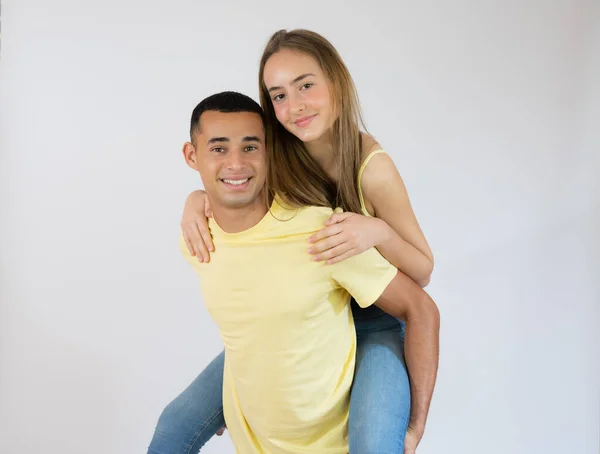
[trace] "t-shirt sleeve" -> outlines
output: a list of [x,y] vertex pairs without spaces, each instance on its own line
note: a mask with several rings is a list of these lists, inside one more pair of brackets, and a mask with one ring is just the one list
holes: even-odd
[[370,306],[378,299],[397,273],[397,269],[386,260],[374,247],[365,252],[329,266],[331,267],[331,278],[341,287],[347,290],[355,299],[359,305],[364,308]]

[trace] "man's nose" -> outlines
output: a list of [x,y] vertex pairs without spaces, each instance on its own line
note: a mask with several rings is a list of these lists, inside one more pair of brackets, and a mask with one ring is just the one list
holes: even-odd
[[227,164],[229,169],[235,170],[239,170],[245,168],[245,157],[242,151],[237,150],[229,153],[228,160]]

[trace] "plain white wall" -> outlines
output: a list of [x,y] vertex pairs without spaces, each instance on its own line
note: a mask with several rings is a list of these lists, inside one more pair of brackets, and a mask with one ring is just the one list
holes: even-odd
[[[369,129],[393,156],[407,184],[414,207],[437,258],[430,291],[442,311],[443,329],[439,380],[421,453],[595,454],[599,451],[598,350],[600,187],[598,180],[600,97],[600,13],[597,2],[575,0],[300,2],[222,2],[113,0],[99,2],[23,0],[3,0],[0,72],[0,251],[0,453],[123,454],[144,453],[159,413],[222,348],[218,333],[201,302],[197,281],[178,253],[177,237],[184,196],[200,184],[179,155],[192,109],[202,97],[229,88],[257,97],[257,61],[269,35],[279,28],[306,27],[322,33],[335,44],[355,77]],[[234,452],[227,436],[207,444],[206,453]]]

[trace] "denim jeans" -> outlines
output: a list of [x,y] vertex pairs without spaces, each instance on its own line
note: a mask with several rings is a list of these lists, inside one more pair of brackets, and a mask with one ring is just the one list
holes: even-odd
[[349,428],[349,442],[350,454],[404,454],[404,440],[410,417],[410,384],[404,358],[404,323],[385,313],[375,305],[363,310],[353,303],[353,312],[357,336],[357,348],[355,372],[350,401]]
[[[353,300],[352,306],[357,336],[357,349],[355,375],[351,392],[349,424],[349,440],[350,454],[403,454],[404,441],[410,413],[410,386],[404,359],[404,324],[374,306],[361,310]],[[222,397],[224,353],[222,351],[180,395],[165,408],[160,417],[147,454],[197,454],[201,448],[224,424]]]

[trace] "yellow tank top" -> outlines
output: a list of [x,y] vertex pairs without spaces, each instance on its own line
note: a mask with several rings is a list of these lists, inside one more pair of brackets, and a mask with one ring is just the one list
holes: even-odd
[[371,152],[366,158],[362,164],[359,170],[357,182],[360,202],[361,206],[362,213],[366,216],[371,217],[370,213],[367,210],[365,204],[361,186],[362,176],[365,169],[367,165],[373,156],[381,153],[385,153],[384,149],[379,149]]

